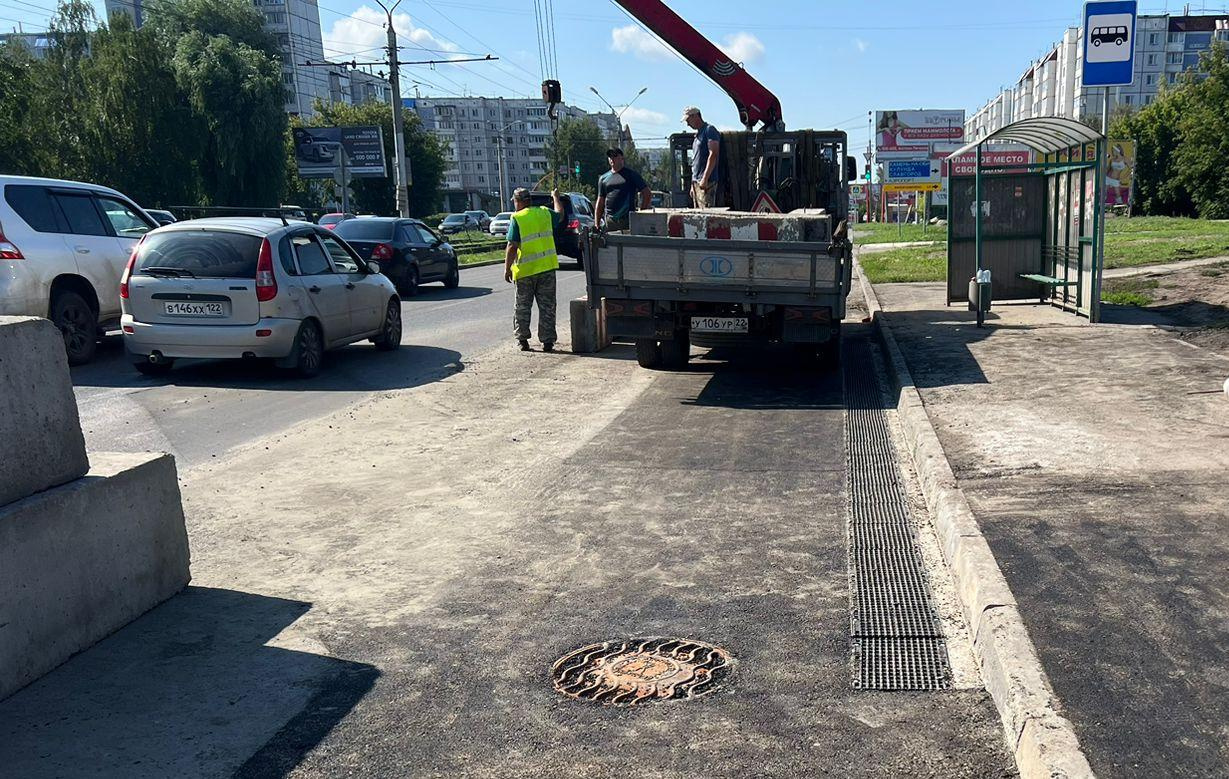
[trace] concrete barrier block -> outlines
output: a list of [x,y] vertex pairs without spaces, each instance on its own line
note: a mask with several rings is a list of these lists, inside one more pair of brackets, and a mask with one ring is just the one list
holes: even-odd
[[570,301],[571,340],[573,353],[595,353],[609,346],[611,342],[606,326],[605,308],[604,304],[596,310],[590,307],[586,295]]
[[85,475],[89,467],[61,333],[48,320],[30,317],[0,317],[0,507],[40,491],[66,483]]
[[85,477],[0,508],[0,700],[6,697],[180,591],[190,580],[188,542],[173,456],[162,454],[94,454],[94,466]]

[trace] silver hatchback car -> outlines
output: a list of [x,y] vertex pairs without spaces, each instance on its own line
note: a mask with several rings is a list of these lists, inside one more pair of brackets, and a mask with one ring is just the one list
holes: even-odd
[[329,230],[308,223],[262,218],[210,218],[181,222],[151,231],[134,250],[120,283],[122,338],[137,370],[150,375],[168,372],[177,358],[272,358],[305,377],[319,372],[325,350],[369,338],[383,351],[398,348],[402,336],[401,304],[392,282]]

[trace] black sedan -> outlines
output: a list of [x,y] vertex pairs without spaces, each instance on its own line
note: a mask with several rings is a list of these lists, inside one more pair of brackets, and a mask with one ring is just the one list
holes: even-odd
[[415,295],[421,282],[442,281],[446,288],[456,288],[459,284],[459,265],[454,249],[421,221],[391,217],[361,217],[342,221],[332,231],[355,249],[363,259],[378,262],[382,272],[392,280],[399,292],[406,297]]

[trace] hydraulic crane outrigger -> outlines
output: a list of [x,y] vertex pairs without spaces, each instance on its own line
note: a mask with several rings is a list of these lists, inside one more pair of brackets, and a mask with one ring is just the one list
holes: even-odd
[[741,64],[733,62],[728,56],[660,0],[613,0],[628,13],[647,27],[663,41],[696,67],[732,98],[738,110],[741,123],[750,131],[758,124],[762,124],[765,131],[782,132],[784,128],[780,103],[777,97],[743,68]]

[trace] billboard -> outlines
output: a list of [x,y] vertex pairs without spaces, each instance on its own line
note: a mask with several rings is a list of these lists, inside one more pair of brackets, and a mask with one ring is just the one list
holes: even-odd
[[875,146],[878,159],[898,158],[925,159],[930,157],[933,145],[940,144],[961,143],[964,139],[965,112],[961,110],[889,110],[876,112],[876,125]]
[[347,172],[351,177],[386,177],[386,171],[382,131],[378,126],[358,127],[301,127],[293,129],[294,152],[299,175],[304,178],[332,178],[342,167],[342,154],[344,153]]

